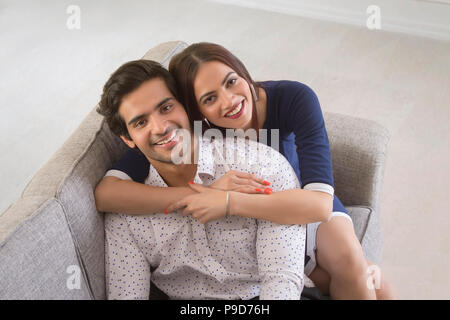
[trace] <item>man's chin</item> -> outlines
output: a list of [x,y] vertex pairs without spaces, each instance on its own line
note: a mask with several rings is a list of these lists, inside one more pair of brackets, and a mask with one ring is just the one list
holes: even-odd
[[167,151],[166,149],[164,153],[158,152],[150,152],[145,156],[151,161],[157,161],[161,163],[176,165],[181,163],[178,159],[182,158],[182,151],[178,156],[174,154],[178,150],[173,147],[168,150]]
[[186,163],[190,163],[190,159],[184,159],[184,154],[190,155],[189,148],[191,144],[185,145],[183,143],[184,140],[182,134],[176,138],[177,139],[169,144],[165,145],[152,145],[150,149],[146,155],[148,159],[152,159],[166,164],[172,164],[176,165]]

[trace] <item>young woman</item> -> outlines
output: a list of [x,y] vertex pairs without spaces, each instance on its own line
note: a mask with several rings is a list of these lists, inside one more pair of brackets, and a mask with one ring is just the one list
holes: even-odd
[[[211,187],[218,189],[236,191],[230,194],[231,212],[245,216],[287,224],[307,224],[307,246],[305,272],[323,294],[330,294],[333,299],[362,299],[393,298],[389,283],[383,280],[380,290],[370,290],[367,272],[371,263],[365,260],[361,246],[354,232],[352,221],[339,199],[334,195],[332,169],[328,139],[318,99],[312,90],[304,84],[291,81],[280,81],[254,82],[243,64],[225,48],[212,43],[198,43],[190,46],[172,59],[169,69],[176,81],[181,102],[185,105],[191,120],[203,120],[210,126],[218,128],[279,130],[279,150],[292,165],[302,185],[302,189],[278,192],[265,196],[252,193],[269,193],[266,182],[243,173],[231,171]],[[95,193],[98,209],[102,211],[120,212],[138,214],[168,211],[184,208],[183,214],[189,214],[204,223],[225,216],[224,210],[209,210],[214,200],[214,192],[200,186],[166,188],[163,198],[160,189],[133,182],[106,176],[98,186]],[[124,172],[135,181],[143,182],[148,172],[149,164],[143,156],[130,150],[113,168]],[[192,195],[192,188],[199,193]]]

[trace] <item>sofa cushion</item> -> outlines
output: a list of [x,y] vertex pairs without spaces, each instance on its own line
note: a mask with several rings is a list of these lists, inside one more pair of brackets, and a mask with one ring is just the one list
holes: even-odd
[[[24,221],[20,225],[16,230],[0,243],[0,299],[92,299],[83,269],[79,266],[77,254],[65,216],[62,206],[56,199],[50,199]],[[9,209],[13,211],[22,209],[19,204]]]
[[348,209],[347,210],[349,214],[352,219],[356,235],[359,241],[362,242],[363,239],[365,234],[372,210],[370,207],[362,206],[349,206],[344,208]]
[[[104,248],[104,235],[103,214],[97,212],[94,199],[93,190],[108,169],[117,161],[127,148],[125,144],[116,136],[112,134],[103,119],[96,111],[96,106],[87,116],[78,128],[64,144],[38,172],[25,189],[20,199],[4,213],[0,217],[0,243],[11,250],[14,248],[11,236],[23,228],[23,223],[36,214],[47,201],[56,201],[64,213],[68,224],[67,231],[67,237],[71,239],[78,253],[79,264],[89,284],[90,297],[96,299],[105,299]],[[168,42],[155,47],[147,52],[143,58],[162,62],[166,67],[171,57],[186,47],[184,42]],[[10,293],[22,283],[34,286],[31,274],[26,280],[20,281],[20,277],[10,279],[8,293],[4,298],[11,297],[25,298],[30,296],[18,289],[16,296]],[[1,268],[6,274],[14,263],[13,256],[9,256],[11,260],[9,265],[1,260]],[[49,215],[53,214],[47,210],[56,210],[56,206],[46,206],[45,212]],[[70,295],[61,294],[60,299],[71,298]],[[41,265],[34,266],[38,268],[45,268],[44,258]],[[52,265],[53,261],[49,261],[49,271],[53,270]],[[28,264],[33,264],[32,260],[27,260]],[[54,293],[48,292],[49,297]],[[18,247],[23,247],[15,242]],[[30,245],[26,241],[24,245]],[[42,292],[46,287],[42,286]]]

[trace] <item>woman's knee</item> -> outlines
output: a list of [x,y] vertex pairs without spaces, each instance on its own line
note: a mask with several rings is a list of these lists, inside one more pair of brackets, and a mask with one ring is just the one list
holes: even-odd
[[336,217],[328,222],[319,226],[317,237],[317,260],[318,264],[333,276],[345,276],[365,273],[368,265],[363,253],[361,245],[356,237],[354,233],[353,226],[349,223],[347,219],[340,217]]
[[366,274],[368,266],[366,261],[361,247],[358,242],[358,244],[348,244],[347,249],[342,251],[341,256],[337,257],[335,262],[334,273],[335,275],[352,277],[350,276],[361,276]]

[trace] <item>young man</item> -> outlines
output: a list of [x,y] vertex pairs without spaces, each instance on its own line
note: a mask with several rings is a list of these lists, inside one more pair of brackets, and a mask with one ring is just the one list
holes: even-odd
[[[261,299],[299,299],[304,283],[304,271],[305,227],[298,225],[279,225],[268,221],[242,217],[229,212],[231,206],[229,192],[210,189],[205,203],[226,214],[223,218],[204,224],[193,217],[179,212],[162,212],[149,215],[128,215],[116,213],[105,213],[106,255],[106,279],[108,299],[148,299],[150,291],[150,280],[171,299],[251,299],[257,297]],[[130,62],[119,68],[106,83],[98,111],[105,116],[109,126],[129,147],[138,149],[152,163],[145,184],[155,187],[187,186],[190,181],[209,186],[230,169],[266,177],[269,169],[271,173],[273,191],[299,188],[299,183],[292,168],[284,157],[269,147],[249,140],[229,139],[213,139],[183,134],[192,130],[185,108],[177,101],[175,85],[169,72],[156,62],[140,60]],[[111,170],[106,175],[111,179],[132,179],[121,171]],[[228,152],[234,153],[234,163],[223,164]],[[192,161],[181,163],[173,161],[179,156]],[[185,149],[179,148],[182,143],[197,147]],[[259,157],[264,152],[268,158]]]

